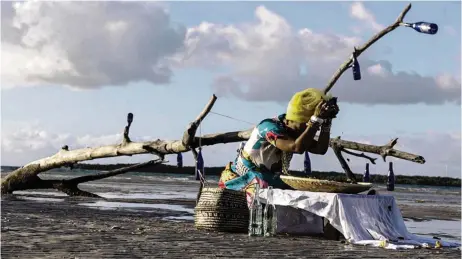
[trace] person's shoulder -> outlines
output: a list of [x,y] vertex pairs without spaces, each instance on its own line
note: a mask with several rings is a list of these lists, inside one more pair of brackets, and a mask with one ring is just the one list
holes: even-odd
[[261,121],[257,126],[257,128],[261,131],[284,131],[285,129],[283,121],[284,117],[284,114],[283,114],[273,118],[268,118]]

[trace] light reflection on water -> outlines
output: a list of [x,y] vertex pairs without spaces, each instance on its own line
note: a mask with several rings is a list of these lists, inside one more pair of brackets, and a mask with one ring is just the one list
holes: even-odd
[[95,193],[98,195],[105,198],[112,199],[151,199],[155,200],[160,199],[158,200],[169,199],[185,199],[192,200],[196,199],[197,194],[196,193],[188,192],[171,192],[149,193],[121,193],[119,192],[115,193],[107,192],[105,193]]
[[181,205],[165,204],[155,204],[139,203],[119,202],[97,201],[96,202],[84,203],[79,203],[78,205],[91,207],[106,208],[113,208],[122,209],[126,208],[137,209],[141,209],[145,208],[152,209],[159,209],[177,211],[181,212],[185,212],[193,214],[195,209],[187,208]]

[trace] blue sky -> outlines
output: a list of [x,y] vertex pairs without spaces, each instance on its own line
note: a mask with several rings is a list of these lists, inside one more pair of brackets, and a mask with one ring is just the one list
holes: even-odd
[[[229,54],[229,50],[208,50],[203,46],[214,46],[207,44],[197,47],[220,62],[216,67],[203,65],[213,59],[208,56],[194,56],[186,66],[171,65],[172,71],[170,82],[159,84],[134,80],[118,85],[98,82],[82,90],[80,86],[64,87],[61,79],[36,82],[24,75],[6,88],[2,75],[1,105],[2,111],[2,165],[10,164],[19,165],[54,153],[57,145],[56,136],[67,134],[75,138],[86,138],[89,143],[78,142],[77,146],[98,144],[101,138],[120,133],[124,127],[126,113],[133,111],[135,118],[131,134],[133,139],[147,137],[173,139],[179,139],[186,126],[201,110],[214,92],[219,97],[213,111],[256,123],[261,120],[284,112],[287,97],[267,96],[259,101],[221,92],[214,85],[218,76],[225,75],[244,82],[240,89],[253,90],[256,97],[272,87],[255,82],[266,75],[253,67],[245,73],[252,73],[252,81],[243,81],[241,64],[247,65],[249,60],[236,58],[240,53],[233,53],[231,62],[220,58],[223,53]],[[415,2],[405,20],[411,22],[423,20],[438,23],[439,33],[433,36],[420,34],[409,28],[398,28],[370,48],[364,56],[365,64],[378,64],[380,60],[391,63],[393,77],[386,82],[379,77],[366,77],[361,85],[354,83],[350,70],[345,73],[332,92],[339,97],[341,111],[333,126],[333,136],[341,135],[345,139],[383,144],[393,137],[402,139],[400,149],[424,155],[428,162],[425,166],[396,161],[404,174],[445,175],[440,169],[448,165],[449,175],[460,178],[460,73],[461,15],[460,2]],[[247,28],[258,23],[256,16],[257,7],[262,6],[291,26],[292,36],[305,27],[317,34],[356,38],[362,43],[375,32],[368,21],[353,17],[351,13],[353,2],[169,2],[161,4],[167,9],[172,23],[188,28],[196,28],[202,42],[213,42],[226,34],[219,34],[220,24],[239,29],[250,40],[253,36]],[[364,2],[363,6],[377,23],[386,26],[394,21],[406,2]],[[246,129],[250,125],[211,114],[203,123],[202,131],[208,133]],[[317,57],[308,57],[306,62],[316,65],[308,69],[307,87],[323,87],[327,79],[341,62],[322,61],[321,81],[308,79],[316,72]],[[221,165],[234,158],[234,149],[237,144],[212,147],[204,152],[205,157],[212,161],[209,165]],[[419,93],[418,90],[423,81],[414,81],[414,73],[429,80],[443,75],[452,79],[446,88],[429,85],[430,91]],[[329,152],[328,157],[314,157],[314,170],[342,170]],[[381,95],[374,104],[351,97],[351,91],[362,92],[374,99]],[[271,88],[288,96],[298,87],[281,84]],[[203,21],[214,25],[216,36],[197,29]],[[39,140],[43,142],[30,150],[25,149],[36,134],[43,134]],[[2,37],[2,55],[7,52],[3,46],[20,45],[12,39]],[[362,170],[365,160],[351,159],[354,170]],[[11,9],[12,15],[3,15],[6,3],[2,3],[2,17],[20,17],[23,13]],[[57,20],[64,18],[44,12],[36,14],[38,20],[47,15]],[[24,65],[7,63],[2,56],[2,69]],[[385,173],[387,164],[380,162],[375,171]],[[113,61],[129,67],[133,64],[122,59]],[[386,101],[402,95],[399,104]],[[116,161],[138,161],[142,158],[125,158]],[[384,84],[377,92],[370,86]],[[389,83],[396,86],[389,91],[385,89]],[[77,31],[78,36],[88,37],[85,32]],[[102,17],[95,11],[87,16]],[[66,50],[66,43],[59,41],[61,48]],[[299,158],[292,167],[300,168]],[[347,57],[346,53],[338,56],[340,61]],[[26,49],[19,49],[18,55],[26,53]],[[126,51],[136,51],[142,55],[142,51],[135,48]],[[399,72],[406,72],[407,77],[398,76]],[[29,29],[35,26],[26,22]],[[277,47],[269,53],[278,52]],[[365,75],[367,67],[362,66]],[[51,6],[58,10],[61,6]],[[287,57],[287,62],[295,61]],[[160,25],[153,23],[152,28]],[[451,147],[445,150],[442,146]]]

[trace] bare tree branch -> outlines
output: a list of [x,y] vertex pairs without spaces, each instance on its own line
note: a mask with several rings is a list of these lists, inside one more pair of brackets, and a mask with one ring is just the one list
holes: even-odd
[[159,164],[163,162],[162,160],[152,160],[150,161],[133,165],[109,171],[94,175],[87,175],[70,179],[64,180],[43,180],[37,176],[29,178],[29,185],[24,185],[22,189],[17,187],[15,190],[32,189],[56,189],[65,193],[71,196],[100,197],[98,195],[79,189],[78,186],[80,183],[102,179],[109,177],[114,176],[139,169],[151,165]]
[[365,158],[369,160],[372,164],[375,164],[375,160],[377,160],[377,158],[373,158],[364,154],[365,153],[358,154],[360,153],[356,153],[345,149],[342,149],[342,152],[345,152],[347,154],[359,157]]
[[409,161],[421,164],[425,163],[424,157],[417,155],[393,149],[394,145],[396,144],[398,139],[396,138],[391,141],[385,145],[379,146],[366,144],[345,140],[340,139],[340,137],[335,138],[330,138],[330,145],[333,149],[333,145],[337,145],[341,150],[345,149],[349,149],[359,151],[381,155],[385,162],[387,156],[390,156]]
[[[409,11],[411,7],[411,3],[410,2],[400,14],[393,24],[390,25],[375,35],[364,44],[360,47],[354,49],[354,56],[358,57],[369,47],[385,35],[399,27],[408,11]],[[340,77],[350,66],[353,60],[350,56],[339,68],[334,74],[329,81],[324,89],[324,93],[328,93],[335,84]]]
[[190,124],[188,128],[184,133],[182,141],[182,144],[186,147],[190,148],[196,146],[192,146],[193,142],[197,129],[202,121],[208,114],[211,110],[217,98],[214,93],[208,103],[203,110],[194,121]]
[[121,168],[92,175],[87,175],[75,178],[68,180],[69,182],[70,183],[78,185],[78,184],[90,181],[100,180],[105,178],[122,174],[149,166],[163,163],[164,161],[160,159],[155,159],[145,162],[136,164]]
[[336,142],[332,142],[332,140],[331,138],[330,146],[334,152],[335,156],[336,156],[347,177],[348,181],[355,183],[357,182],[353,172],[351,170],[349,166],[345,160],[341,152],[343,148],[340,144]]

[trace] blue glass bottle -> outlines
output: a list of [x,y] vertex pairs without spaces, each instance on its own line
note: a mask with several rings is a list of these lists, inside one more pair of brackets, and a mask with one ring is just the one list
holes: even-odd
[[133,122],[133,113],[128,113],[127,118],[127,123],[130,124]]
[[182,168],[183,166],[183,160],[182,155],[183,154],[179,153],[177,155],[177,166],[178,168]]
[[310,157],[308,151],[305,151],[304,164],[304,172],[306,175],[310,175],[312,173],[311,168],[311,164]]
[[361,74],[360,67],[359,63],[355,54],[353,54],[352,70],[353,74],[353,79],[356,80],[360,80],[361,78]]
[[395,180],[395,176],[393,170],[393,162],[389,162],[389,167],[387,183],[387,190],[390,191],[394,191]]
[[204,166],[204,162],[201,150],[201,148],[199,148],[199,151],[197,156],[195,172],[196,178],[196,180],[201,180],[201,178],[205,178]]
[[369,167],[369,163],[366,163],[366,167],[363,177],[363,182],[370,182]]
[[407,27],[411,27],[412,28],[418,32],[427,34],[431,34],[433,35],[437,33],[438,29],[438,25],[434,23],[422,22],[418,22],[416,23],[404,23],[403,25]]

